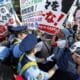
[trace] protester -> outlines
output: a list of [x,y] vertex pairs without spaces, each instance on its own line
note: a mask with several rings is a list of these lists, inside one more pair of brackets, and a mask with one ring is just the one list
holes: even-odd
[[75,27],[75,41],[78,41],[78,36],[77,38],[78,34],[79,32],[80,34],[80,8],[78,6],[73,16],[74,18],[75,25],[73,26],[73,30]]
[[80,71],[79,73],[80,67],[79,68],[80,64],[80,41],[75,42],[70,48],[71,54],[73,60],[76,64],[76,66],[77,70],[76,70],[78,74],[75,75],[74,80],[80,80]]

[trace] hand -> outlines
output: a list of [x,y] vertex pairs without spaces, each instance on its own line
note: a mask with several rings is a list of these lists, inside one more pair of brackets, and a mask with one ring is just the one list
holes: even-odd
[[53,56],[54,58],[54,54],[50,55],[49,58],[48,56],[46,60],[49,61],[54,61]]

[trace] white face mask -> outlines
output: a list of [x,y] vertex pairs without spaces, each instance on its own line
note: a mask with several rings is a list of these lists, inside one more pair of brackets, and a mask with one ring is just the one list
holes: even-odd
[[60,48],[65,48],[67,43],[67,41],[65,40],[58,40],[57,42],[57,46]]

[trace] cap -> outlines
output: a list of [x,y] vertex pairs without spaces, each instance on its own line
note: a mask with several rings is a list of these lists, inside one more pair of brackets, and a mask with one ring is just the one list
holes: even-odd
[[37,43],[37,39],[35,35],[31,34],[29,34],[21,41],[23,42],[21,42],[19,47],[22,52],[29,51],[34,48]]
[[8,26],[8,30],[13,33],[18,33],[22,32],[26,30],[26,26],[18,26],[16,27],[12,26]]
[[80,41],[79,41],[77,42],[76,42],[69,48],[72,54],[73,53],[75,52],[80,55]]

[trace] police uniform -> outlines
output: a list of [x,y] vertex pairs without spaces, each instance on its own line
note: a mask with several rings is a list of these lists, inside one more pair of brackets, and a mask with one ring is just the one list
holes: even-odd
[[22,55],[19,61],[18,66],[18,73],[23,76],[25,80],[48,80],[48,73],[41,71],[38,67],[37,63],[36,62],[36,58],[34,57],[29,56],[24,53],[24,52],[28,51],[33,49],[37,43],[37,40],[35,36],[31,34],[30,34],[25,38],[24,38],[22,42],[21,41],[19,48],[20,46],[20,50],[25,54]]
[[9,56],[9,48],[8,48],[5,46],[0,46],[0,60],[2,60],[2,61],[7,57]]
[[[13,41],[10,47],[11,50],[13,55],[15,58],[19,58],[22,54],[21,50],[19,48],[19,44],[22,40],[18,38],[15,36],[12,38],[10,38],[14,40]],[[13,34],[15,35],[21,33],[25,32],[26,30],[26,26],[15,26],[17,27],[12,26],[8,26],[8,30]]]

